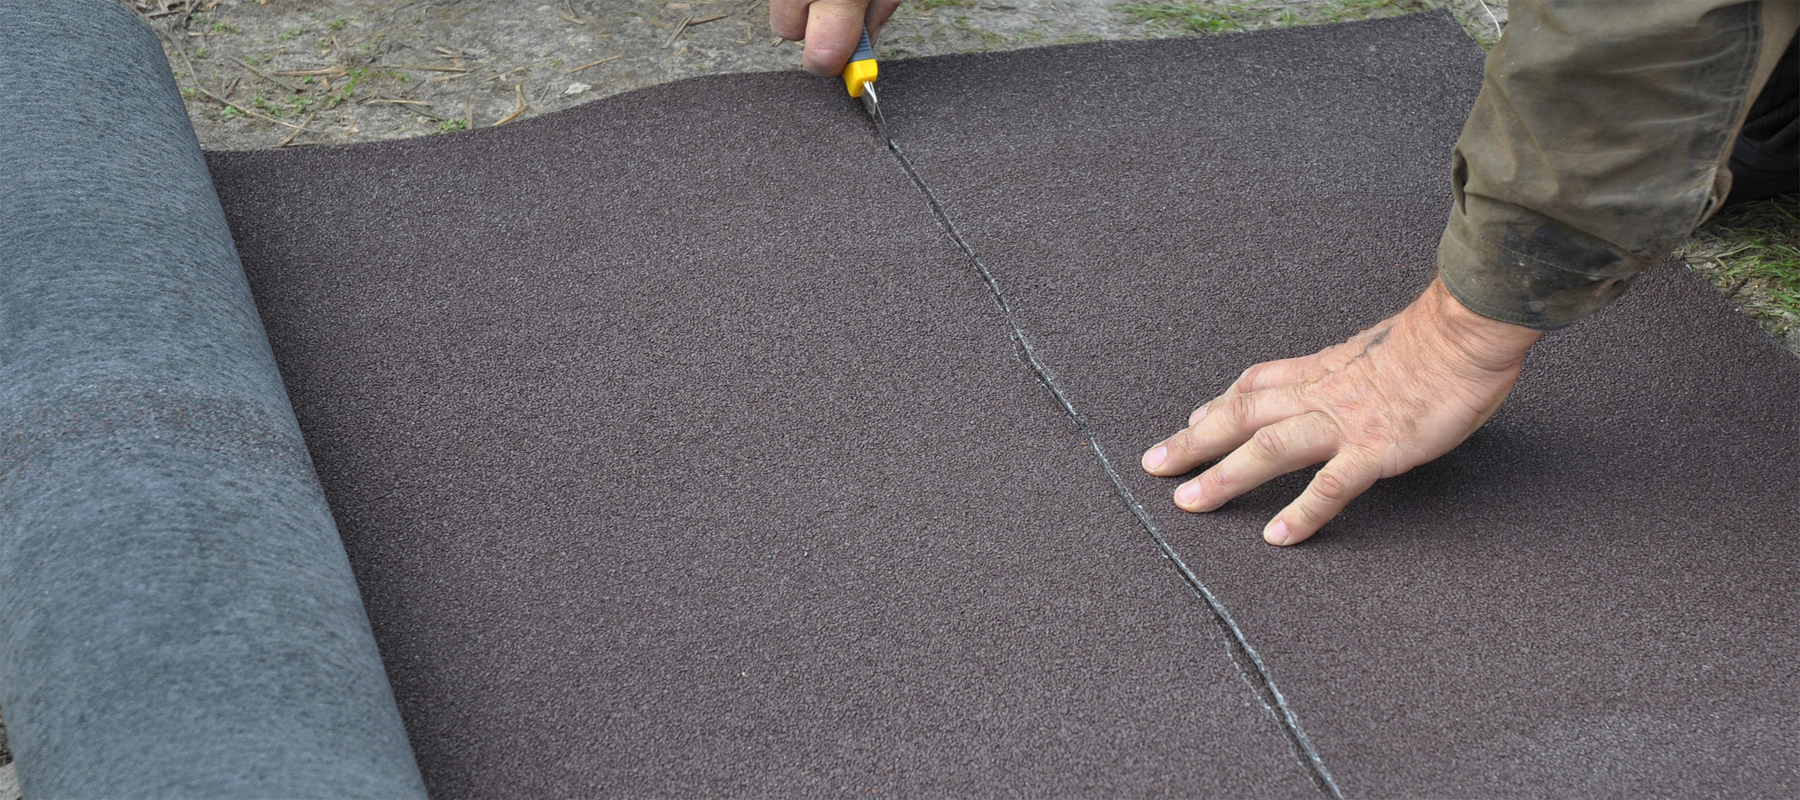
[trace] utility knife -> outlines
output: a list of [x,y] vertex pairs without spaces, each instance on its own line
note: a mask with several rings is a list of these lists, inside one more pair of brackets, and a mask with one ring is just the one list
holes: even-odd
[[868,32],[865,26],[857,48],[852,55],[842,74],[850,97],[860,98],[866,110],[877,123],[884,123],[874,85],[878,75],[878,65],[870,41]]

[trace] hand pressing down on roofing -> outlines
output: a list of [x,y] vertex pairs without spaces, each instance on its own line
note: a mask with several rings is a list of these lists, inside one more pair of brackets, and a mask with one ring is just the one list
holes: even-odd
[[1543,333],[1480,316],[1455,301],[1439,277],[1407,308],[1342,343],[1305,357],[1267,362],[1250,367],[1222,395],[1191,413],[1186,428],[1146,451],[1141,464],[1151,475],[1176,476],[1214,459],[1220,461],[1175,489],[1174,502],[1188,512],[1208,512],[1275,477],[1325,461],[1302,494],[1272,519],[1262,533],[1269,544],[1290,545],[1307,539],[1379,479],[1395,476],[1450,451],[1492,417],[1517,380],[1527,351]]
[[873,43],[881,26],[893,15],[902,0],[770,0],[770,24],[775,33],[788,41],[804,41],[802,67],[815,75],[829,77],[840,75],[858,44],[865,26]]

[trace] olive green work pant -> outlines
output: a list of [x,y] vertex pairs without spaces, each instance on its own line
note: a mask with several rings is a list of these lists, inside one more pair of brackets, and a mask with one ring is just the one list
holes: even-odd
[[1546,330],[1574,323],[1620,296],[1638,271],[1665,256],[1722,204],[1732,186],[1728,160],[1745,115],[1800,27],[1800,0],[1729,2],[1714,0],[1512,0],[1507,28],[1486,62],[1484,85],[1452,155],[1453,209],[1439,248],[1439,272],[1452,294],[1469,309],[1493,319]]

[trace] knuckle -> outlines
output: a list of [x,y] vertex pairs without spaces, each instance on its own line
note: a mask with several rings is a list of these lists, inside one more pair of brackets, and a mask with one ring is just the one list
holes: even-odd
[[1327,518],[1313,505],[1303,502],[1294,504],[1286,513],[1289,518],[1289,529],[1301,529],[1310,530],[1322,527]]
[[1253,414],[1253,402],[1249,395],[1239,394],[1226,399],[1221,405],[1219,411],[1222,420],[1229,429],[1241,429],[1247,425]]
[[1369,476],[1366,482],[1372,483],[1375,477],[1381,475],[1383,463],[1382,451],[1387,447],[1386,440],[1381,440],[1377,447],[1355,444],[1344,447],[1338,455],[1343,464],[1340,470],[1332,470],[1342,475],[1347,480],[1364,475]]
[[1341,443],[1345,442],[1345,433],[1346,429],[1338,418],[1325,410],[1314,409],[1303,414],[1300,419],[1309,431],[1311,436],[1330,441]]
[[1250,454],[1258,459],[1268,461],[1277,459],[1288,451],[1290,444],[1289,438],[1279,426],[1266,426],[1256,431],[1248,442]]
[[1239,387],[1253,385],[1257,379],[1266,371],[1264,364],[1259,363],[1251,366],[1245,369],[1234,382],[1234,386]]
[[1355,348],[1342,344],[1338,344],[1327,348],[1315,354],[1326,372],[1337,373],[1356,360],[1357,353]]
[[1311,486],[1312,493],[1321,499],[1334,505],[1340,505],[1349,501],[1358,492],[1352,482],[1339,472],[1331,469],[1323,469],[1316,474]]
[[1233,483],[1233,477],[1228,466],[1222,463],[1211,467],[1199,477],[1198,484],[1202,491],[1202,497],[1213,496],[1229,490]]
[[1195,428],[1190,426],[1179,431],[1165,442],[1172,453],[1186,453],[1194,451],[1199,443],[1199,433]]
[[1192,428],[1184,430],[1169,438],[1164,444],[1168,449],[1168,454],[1165,459],[1165,469],[1174,467],[1179,464],[1184,465],[1183,470],[1191,464],[1192,459],[1199,453],[1203,445],[1202,441]]

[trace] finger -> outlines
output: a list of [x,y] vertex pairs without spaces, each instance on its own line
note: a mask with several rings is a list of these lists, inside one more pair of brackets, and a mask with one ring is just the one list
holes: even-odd
[[811,0],[771,0],[769,14],[771,29],[783,39],[791,41],[805,39],[808,11]]
[[[1223,397],[1233,394],[1261,391],[1299,383],[1310,376],[1316,355],[1259,363],[1247,369],[1232,383]],[[1209,410],[1206,405],[1194,410],[1190,415],[1188,425],[1193,426]]]
[[1154,475],[1178,475],[1200,464],[1220,457],[1242,445],[1258,430],[1307,411],[1296,387],[1289,386],[1252,393],[1228,392],[1195,412],[1188,427],[1150,449],[1142,459],[1144,469]]
[[1276,477],[1327,460],[1338,450],[1338,431],[1327,416],[1315,412],[1293,417],[1257,430],[1248,441],[1200,475],[1178,487],[1174,494],[1176,505],[1191,512],[1204,512],[1214,510],[1228,501]]
[[820,76],[833,76],[841,73],[860,40],[868,0],[815,0],[810,7],[806,29],[802,65],[807,71]]
[[1345,450],[1329,461],[1315,476],[1301,496],[1281,511],[1264,530],[1264,540],[1273,545],[1292,545],[1307,539],[1343,510],[1351,501],[1371,487],[1381,475],[1380,460],[1356,450]]
[[870,4],[865,20],[865,25],[870,35],[872,46],[876,43],[879,31],[897,10],[902,0],[875,0]]
[[1314,357],[1308,356],[1259,363],[1245,370],[1233,384],[1231,389],[1241,392],[1255,392],[1299,382],[1305,377],[1309,377]]

